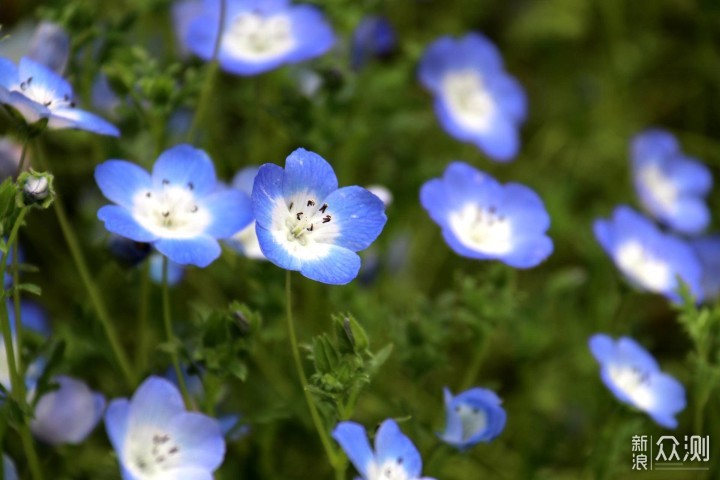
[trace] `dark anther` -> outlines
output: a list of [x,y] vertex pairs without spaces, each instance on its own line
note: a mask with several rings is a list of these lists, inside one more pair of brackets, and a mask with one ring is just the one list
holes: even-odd
[[404,461],[403,457],[398,457],[397,459],[397,463],[400,465],[402,465],[403,461]]
[[169,454],[175,454],[179,451],[178,448],[179,447],[174,447],[169,450]]
[[43,105],[47,107],[49,107],[52,103],[52,101],[47,101],[46,103],[45,101]]
[[459,406],[457,406],[454,408],[455,412],[459,413],[461,411],[461,407]]
[[195,205],[191,208],[191,213],[196,213],[198,211],[198,207],[199,206]]
[[311,200],[309,200],[308,199],[307,204],[308,207],[313,206],[315,205],[315,201]]
[[69,101],[69,97],[68,94],[64,94],[63,97],[64,101],[68,102]]
[[152,194],[152,193],[148,191],[146,194],[147,199],[148,198],[151,198]]
[[297,220],[300,220],[303,215],[303,212],[298,212],[296,215]]
[[156,434],[156,435],[153,436],[153,443],[156,444],[161,443],[160,436]]
[[21,90],[25,90],[27,86],[25,82],[21,82],[20,85]]
[[166,212],[162,212],[162,216],[164,217],[168,217],[170,213],[169,211],[164,211]]
[[194,190],[194,184],[192,182],[188,182],[187,186],[190,191]]
[[27,80],[27,85],[30,85],[33,79],[33,78],[31,75]]
[[477,408],[472,408],[472,412],[475,414],[478,414],[479,413],[479,409]]
[[164,456],[160,456],[156,458],[158,463],[162,463],[165,459],[165,457]]
[[322,223],[327,223],[331,221],[331,215],[325,215],[327,216],[323,217]]
[[169,180],[165,179],[163,179],[162,182],[163,185],[168,185],[170,183]]
[[325,202],[319,210],[322,213],[326,212],[325,211],[328,207],[328,206]]
[[488,209],[491,214],[494,214],[496,211],[496,207],[494,206],[490,206],[492,207],[488,207],[490,208]]
[[291,202],[289,206],[289,211],[291,211],[294,205],[294,202]]
[[311,231],[311,233],[314,229],[314,224],[311,224],[310,227],[307,228],[307,231]]
[[504,215],[500,215],[499,217],[498,215],[498,221],[502,222],[505,221],[505,217]]
[[74,102],[70,102],[69,106],[72,108],[75,108],[76,107],[76,103]]

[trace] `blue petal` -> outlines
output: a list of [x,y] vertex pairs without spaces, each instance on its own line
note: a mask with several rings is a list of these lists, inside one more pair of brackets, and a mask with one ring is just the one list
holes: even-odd
[[174,262],[183,265],[191,264],[203,268],[207,266],[220,256],[221,252],[220,246],[217,240],[208,235],[201,235],[193,238],[181,239],[162,238],[155,243],[156,249]]
[[360,257],[354,252],[345,248],[333,245],[327,245],[327,255],[315,260],[307,260],[303,262],[300,268],[300,273],[306,277],[324,283],[338,285],[343,285],[348,283],[357,277],[361,264]]
[[119,137],[121,132],[113,125],[102,118],[92,113],[80,109],[67,107],[63,108],[53,109],[49,117],[48,128],[53,129],[59,129],[70,128],[83,130],[103,135]]
[[673,159],[667,167],[669,174],[678,187],[682,189],[683,193],[704,196],[708,194],[712,187],[713,183],[712,175],[710,169],[698,160],[688,157],[680,156]]
[[300,270],[302,263],[301,259],[291,254],[279,243],[275,239],[273,233],[269,230],[261,226],[259,222],[256,225],[256,232],[262,253],[269,261],[283,269],[295,271]]
[[499,74],[488,79],[488,88],[493,99],[497,107],[501,109],[506,117],[513,122],[518,123],[524,121],[527,115],[527,98],[524,90],[521,84],[514,78],[508,75],[503,74]]
[[702,284],[705,300],[715,300],[720,293],[720,236],[715,235],[693,239],[691,244],[702,266],[703,274]]
[[[214,47],[217,37],[220,12],[218,0],[210,1],[206,0],[203,4],[203,13],[197,17],[190,23],[184,36],[183,41],[186,47],[201,58],[208,61],[212,58]],[[236,4],[238,2],[227,2],[228,6]],[[229,18],[230,12],[227,12]]]
[[354,422],[346,421],[338,423],[332,433],[333,438],[338,442],[358,472],[367,479],[369,466],[373,463],[374,459],[373,453],[370,446],[365,429],[362,425]]
[[550,217],[546,210],[543,202],[539,195],[531,189],[523,185],[514,183],[508,183],[503,188],[503,194],[501,206],[503,212],[507,217],[512,219],[512,223],[519,231],[518,233],[522,235],[532,234],[545,232],[550,227]]
[[648,412],[655,421],[662,426],[669,428],[677,428],[677,420],[673,417],[686,407],[685,390],[681,383],[671,376],[664,373],[657,373],[650,379],[656,403]]
[[177,388],[169,381],[160,377],[151,376],[140,385],[134,394],[130,403],[128,424],[126,428],[131,435],[135,432],[154,427],[158,427],[164,430],[172,421],[176,417],[185,412],[185,407],[180,393]]
[[95,169],[95,179],[104,196],[111,201],[126,208],[132,208],[135,196],[139,191],[152,189],[152,182],[149,173],[138,165],[122,160],[110,160],[98,165]]
[[15,466],[11,459],[6,455],[2,453],[2,465],[4,477],[5,480],[18,480],[19,477]]
[[8,94],[7,98],[2,98],[2,101],[6,103],[19,112],[25,119],[27,123],[32,124],[44,118],[48,118],[51,113],[47,107],[30,99],[21,93],[16,91],[13,91]]
[[332,215],[332,222],[339,231],[339,235],[332,241],[335,245],[349,249],[356,252],[367,248],[380,234],[387,220],[384,210],[384,204],[379,198],[360,186],[351,186],[338,189],[323,200],[329,206],[327,212]]
[[235,189],[226,189],[214,193],[205,197],[202,201],[203,207],[209,210],[212,218],[211,222],[206,229],[205,233],[216,238],[229,238],[247,226],[254,220],[251,202],[249,196]]
[[286,61],[294,63],[303,61],[320,56],[328,52],[333,45],[335,41],[333,30],[319,9],[309,5],[297,5],[290,9],[289,16],[292,23],[292,29],[293,35],[299,44],[296,48],[287,54]]
[[73,94],[72,88],[69,83],[65,80],[61,76],[50,69],[28,57],[22,57],[19,63],[18,74],[18,80],[22,82],[27,80],[32,77],[32,83],[35,88],[41,89],[49,92],[54,99],[72,98]]
[[251,199],[252,204],[253,214],[259,226],[270,228],[273,222],[272,213],[278,200],[285,201],[283,195],[282,189],[284,172],[282,168],[274,164],[266,164],[261,166],[255,178]]
[[528,237],[524,238],[513,245],[513,250],[505,254],[496,256],[505,263],[515,268],[523,269],[535,267],[549,256],[553,251],[553,244],[551,239],[546,236],[542,235],[540,236]]
[[158,190],[162,189],[165,181],[172,185],[187,187],[191,185],[196,196],[201,197],[210,193],[216,188],[217,181],[214,166],[208,155],[203,151],[186,144],[181,144],[164,151],[157,160],[152,171],[152,177],[154,188]]
[[46,21],[42,21],[35,30],[28,49],[28,56],[39,63],[44,65],[61,75],[67,64],[70,51],[70,40],[69,36],[65,30],[57,24]]
[[427,47],[421,59],[418,74],[421,83],[430,91],[436,93],[441,90],[442,80],[446,73],[446,63],[448,56],[455,48],[455,40],[448,36],[440,38]]
[[419,452],[412,442],[402,433],[394,420],[388,419],[382,423],[377,432],[375,439],[375,444],[376,460],[378,465],[382,465],[388,460],[393,460],[397,463],[402,465],[410,478],[418,477],[421,473],[422,467],[422,461]]
[[653,356],[633,339],[629,337],[622,337],[617,341],[614,362],[633,365],[645,372],[652,373],[660,371],[659,365]]
[[287,199],[297,193],[309,192],[316,196],[319,202],[338,188],[337,178],[330,164],[319,155],[301,148],[291,153],[286,160],[283,182],[283,196]]
[[446,418],[445,430],[439,437],[444,441],[456,445],[462,444],[462,422],[459,415],[454,410],[454,400],[452,394],[448,388],[443,388]]
[[674,155],[680,151],[679,145],[674,135],[667,131],[659,129],[650,129],[637,134],[632,140],[631,145],[632,155],[634,162],[656,161],[666,157]]
[[[23,328],[42,335],[46,337],[50,335],[50,328],[47,313],[43,307],[36,302],[28,301],[21,301],[21,319]],[[8,302],[8,306],[7,310],[12,330],[15,331],[15,314],[12,302]]]
[[130,404],[127,399],[115,399],[109,405],[104,416],[105,428],[111,443],[113,447],[122,461],[122,457],[129,424]]
[[19,83],[18,70],[15,64],[11,61],[6,58],[0,57],[0,87],[4,87],[5,89],[9,89]]
[[665,222],[672,228],[678,232],[690,235],[696,235],[702,233],[710,223],[711,217],[709,209],[704,200],[696,197],[685,197],[678,200],[676,207],[675,214],[667,218]]
[[615,354],[615,347],[613,339],[609,336],[605,334],[596,334],[591,336],[588,342],[589,347],[593,356],[602,366],[611,361]]
[[212,471],[219,467],[225,455],[225,442],[218,422],[214,419],[199,413],[189,412],[179,414],[173,418],[171,422],[165,426],[167,432],[177,444],[182,453],[179,466],[180,468],[197,467]]
[[158,237],[141,226],[132,216],[129,210],[119,206],[113,205],[107,205],[102,207],[98,211],[98,218],[105,223],[105,228],[111,232],[138,242],[154,242]]
[[496,115],[494,119],[490,122],[491,127],[487,130],[477,135],[473,142],[491,158],[499,162],[508,162],[514,159],[520,148],[520,141],[518,127],[516,123],[507,117]]

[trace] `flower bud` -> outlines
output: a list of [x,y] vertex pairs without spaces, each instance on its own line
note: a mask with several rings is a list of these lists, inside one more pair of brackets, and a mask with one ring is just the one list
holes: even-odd
[[25,172],[20,175],[18,179],[18,192],[16,200],[18,207],[36,206],[40,208],[47,208],[53,202],[55,194],[53,186],[53,182],[54,178],[52,174],[45,172],[37,172],[31,169],[29,172]]

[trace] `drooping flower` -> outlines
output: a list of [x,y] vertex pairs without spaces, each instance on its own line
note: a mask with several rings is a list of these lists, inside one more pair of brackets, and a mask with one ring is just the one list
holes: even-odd
[[352,68],[357,69],[361,68],[371,57],[376,56],[381,57],[390,54],[394,49],[397,42],[395,30],[387,18],[380,16],[367,16],[361,20],[353,32],[351,48],[351,62]]
[[109,160],[96,167],[95,178],[103,194],[117,205],[107,205],[98,210],[98,217],[109,231],[136,241],[152,243],[156,249],[176,263],[206,267],[222,253],[217,239],[230,237],[252,221],[250,202],[238,192],[218,185],[212,162],[205,152],[186,145],[178,145],[162,153],[156,162],[151,174],[135,164],[121,160]]
[[403,434],[394,420],[388,419],[381,424],[375,436],[375,451],[372,450],[364,427],[357,423],[349,421],[340,422],[332,433],[333,438],[338,442],[350,460],[364,480],[433,480],[428,477],[421,477],[422,467],[422,459],[417,449],[409,438]]
[[15,466],[11,459],[7,455],[3,454],[2,455],[3,464],[4,480],[18,480],[19,477]]
[[443,36],[428,47],[422,57],[419,69],[420,82],[435,96],[435,110],[442,126],[450,135],[461,141],[474,144],[493,160],[504,162],[512,160],[518,152],[520,144],[518,129],[526,116],[526,97],[521,85],[505,71],[501,54],[495,45],[482,34],[472,33],[458,40]]
[[106,430],[120,462],[124,480],[197,479],[211,479],[213,471],[221,465],[225,454],[225,442],[217,421],[200,413],[186,411],[182,398],[177,388],[167,380],[150,376],[137,390],[130,401],[126,399],[116,399],[111,402],[105,415]]
[[260,167],[256,177],[252,195],[252,204],[257,224],[256,230],[263,254],[273,263],[284,269],[300,271],[302,275],[317,281],[330,284],[347,284],[357,276],[360,266],[360,257],[355,253],[366,248],[378,237],[387,220],[382,201],[362,187],[356,186],[338,188],[338,182],[332,167],[319,155],[299,148],[287,157],[285,169],[273,164],[266,164]]
[[701,279],[702,275],[702,268],[692,248],[684,241],[670,234],[663,233],[647,219],[627,206],[620,206],[615,209],[612,219],[608,220],[602,219],[596,220],[593,226],[596,239],[630,283],[641,289],[662,294],[674,302],[680,301],[677,279],[678,275],[688,286],[698,302],[702,297]]
[[[226,0],[225,22],[221,34],[218,58],[221,68],[228,72],[239,75],[256,75],[276,68],[285,64],[301,62],[325,54],[334,44],[334,35],[332,29],[318,9],[308,5],[293,5],[287,0]],[[218,34],[220,14],[220,0],[204,0],[203,14],[195,18],[189,26],[185,41],[187,48],[206,61],[211,59]]]
[[441,228],[445,240],[452,250],[462,256],[478,259],[496,259],[516,268],[529,268],[537,265],[550,255],[553,249],[552,241],[545,233],[551,222],[540,197],[528,187],[516,183],[500,184],[490,176],[462,162],[453,162],[446,169],[442,178],[432,179],[423,185],[420,194],[421,203],[431,217]]
[[444,391],[444,395],[446,414],[446,424],[445,431],[439,436],[443,441],[462,450],[466,449],[480,442],[490,442],[494,439],[503,431],[506,421],[506,413],[501,404],[500,398],[491,390],[476,387],[463,392],[454,397],[447,387]]
[[703,298],[707,301],[716,300],[720,295],[720,235],[714,234],[690,240],[690,243],[699,260],[702,267],[703,274],[701,283],[703,292]]
[[705,199],[712,186],[712,176],[709,169],[699,161],[683,154],[675,137],[669,132],[653,128],[639,134],[632,140],[632,161],[635,187],[643,207],[654,217],[676,231],[687,234],[698,234],[706,228],[710,220],[710,214]]
[[684,386],[673,377],[661,371],[655,358],[630,337],[622,337],[616,341],[606,334],[597,334],[590,337],[589,344],[591,352],[601,366],[601,378],[610,391],[621,401],[647,413],[658,424],[667,428],[677,428],[677,421],[674,416],[684,409],[686,404]]
[[19,112],[28,124],[33,124],[43,119],[47,119],[49,129],[60,129],[69,128],[85,130],[103,135],[120,136],[117,128],[103,119],[89,112],[76,108],[72,88],[61,76],[43,65],[27,57],[23,57],[17,66],[7,59],[0,57],[0,102]]
[[[265,260],[265,257],[261,250],[256,231],[256,222],[253,220],[249,225],[232,236],[228,243],[235,250],[249,258],[260,260]],[[231,186],[241,192],[250,200],[254,183],[259,167],[252,167],[242,168],[234,177]]]

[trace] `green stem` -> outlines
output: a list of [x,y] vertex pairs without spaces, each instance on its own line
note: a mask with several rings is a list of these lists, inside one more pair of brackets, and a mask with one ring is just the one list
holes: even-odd
[[171,347],[171,361],[178,380],[178,384],[186,407],[189,410],[193,409],[193,404],[192,399],[187,389],[184,376],[180,366],[177,353],[175,349],[176,342],[172,331],[172,327],[169,296],[168,279],[168,261],[167,257],[163,256],[162,283],[162,294],[163,310],[164,326],[167,340]]
[[[70,224],[56,186],[56,194],[53,205],[60,227],[82,282],[87,292],[90,301],[109,341],[113,354],[121,370],[127,386],[132,389],[136,384],[136,379],[127,356],[122,348],[102,299],[93,280],[90,275],[83,253],[73,229]],[[38,160],[44,170],[49,170],[38,145]]]
[[147,365],[147,356],[149,336],[147,326],[148,311],[149,307],[150,262],[148,258],[145,263],[141,272],[140,296],[140,300],[138,316],[138,332],[140,332],[139,339],[136,370],[139,372],[144,372]]
[[[12,246],[12,256],[13,278],[12,283],[13,287],[13,298],[15,318],[15,329],[18,348],[21,349],[22,343],[22,324],[20,302],[20,291],[18,287],[19,283],[19,275],[18,268],[19,264],[18,259],[18,242],[16,241]],[[24,370],[22,363],[22,356],[18,354],[17,363],[17,368],[21,375]],[[21,209],[21,215],[25,215],[26,208]],[[8,252],[10,252],[10,247],[8,244]]]
[[310,411],[313,422],[330,463],[338,477],[340,469],[340,463],[327,433],[308,387],[308,382],[303,369],[296,336],[292,314],[291,275],[291,270],[286,271],[286,303],[287,321],[289,334],[294,361],[298,376],[300,380],[306,402]]
[[43,480],[43,475],[38,455],[34,447],[34,443],[28,425],[23,421],[22,427],[19,431],[23,445],[24,450],[27,456],[27,460],[33,480]]
[[480,341],[480,345],[475,349],[474,355],[463,379],[461,386],[461,391],[464,391],[471,387],[475,382],[480,371],[487,349],[488,341],[487,342],[488,332],[483,332],[483,336]]
[[25,166],[26,159],[29,142],[29,139],[26,137],[23,143],[20,159],[17,172],[16,177],[20,175],[22,173]]

